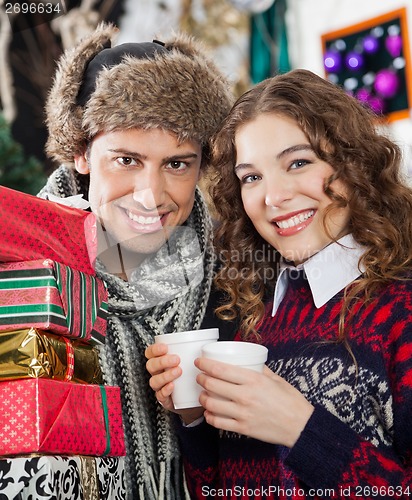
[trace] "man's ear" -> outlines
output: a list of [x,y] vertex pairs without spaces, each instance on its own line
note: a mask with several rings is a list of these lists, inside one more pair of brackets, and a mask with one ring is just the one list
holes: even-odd
[[76,155],[74,159],[75,165],[76,170],[81,174],[89,174],[90,171],[88,162],[85,154],[81,154],[83,155]]

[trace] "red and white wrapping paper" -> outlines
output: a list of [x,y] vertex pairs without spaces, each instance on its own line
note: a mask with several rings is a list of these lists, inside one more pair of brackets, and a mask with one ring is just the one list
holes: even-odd
[[0,456],[20,455],[39,452],[45,454],[66,455],[113,456],[125,456],[124,435],[119,387],[72,383],[41,378],[39,379],[24,379],[0,383]]
[[97,239],[96,218],[92,213],[76,208],[70,207],[54,202],[46,200],[2,186],[0,186],[0,262],[24,261],[48,258],[56,261],[88,274],[95,274],[94,265],[97,252]]

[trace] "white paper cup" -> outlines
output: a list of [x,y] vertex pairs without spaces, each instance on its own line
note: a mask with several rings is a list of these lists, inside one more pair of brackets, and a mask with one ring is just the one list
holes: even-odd
[[202,348],[202,357],[244,367],[255,371],[262,372],[268,356],[268,349],[264,346],[250,342],[234,341],[223,341],[212,344],[204,345]]
[[168,345],[168,354],[177,354],[180,358],[180,366],[182,370],[182,375],[174,381],[174,390],[172,394],[172,398],[175,409],[191,408],[201,406],[199,402],[199,396],[202,390],[196,381],[196,377],[200,372],[194,364],[194,360],[201,356],[201,348],[210,343],[216,343],[219,336],[219,328],[211,328],[191,331],[179,332],[154,336],[155,343],[164,343]]

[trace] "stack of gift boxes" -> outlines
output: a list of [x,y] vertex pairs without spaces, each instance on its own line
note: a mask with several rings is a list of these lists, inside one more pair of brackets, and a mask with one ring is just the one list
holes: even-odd
[[119,387],[103,385],[97,349],[105,340],[107,305],[107,293],[104,283],[95,275],[93,264],[96,254],[96,222],[92,213],[44,200],[0,186],[0,498],[13,498],[104,500],[125,498],[124,483],[124,435]]

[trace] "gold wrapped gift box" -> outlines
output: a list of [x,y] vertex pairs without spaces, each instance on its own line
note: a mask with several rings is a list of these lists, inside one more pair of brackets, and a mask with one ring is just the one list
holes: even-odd
[[81,341],[53,334],[33,328],[0,333],[0,381],[4,381],[23,378],[48,378],[65,381],[90,384],[102,384],[103,381],[96,348]]

